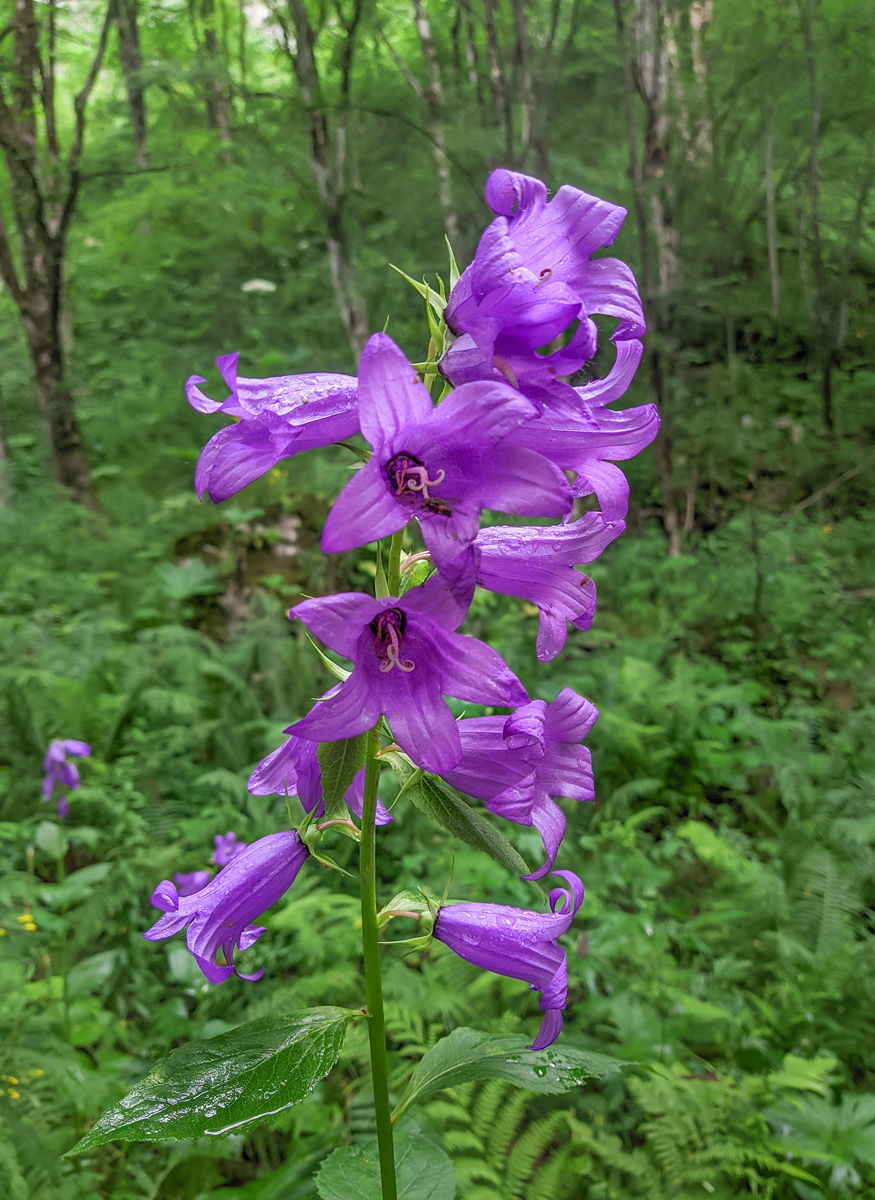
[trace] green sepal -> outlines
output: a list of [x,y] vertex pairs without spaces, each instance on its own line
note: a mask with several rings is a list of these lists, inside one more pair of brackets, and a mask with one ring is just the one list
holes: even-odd
[[449,239],[445,234],[445,240],[447,245],[449,260],[449,280],[450,292],[454,289],[460,278],[460,274],[456,259]]
[[347,680],[350,676],[352,672],[345,669],[328,658],[308,632],[306,636],[311,645],[326,668],[334,677],[341,681]]

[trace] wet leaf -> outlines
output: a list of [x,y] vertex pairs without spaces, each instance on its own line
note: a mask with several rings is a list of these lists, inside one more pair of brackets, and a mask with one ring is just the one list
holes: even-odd
[[469,1028],[460,1028],[438,1042],[419,1062],[395,1111],[395,1119],[399,1118],[414,1104],[433,1092],[474,1080],[499,1078],[511,1084],[541,1094],[561,1094],[581,1085],[589,1078],[603,1076],[619,1070],[626,1064],[610,1057],[570,1047],[553,1047],[537,1052],[526,1049],[526,1039],[520,1035],[489,1035]]
[[348,1022],[361,1014],[334,1007],[319,1007],[288,1015],[273,1015],[241,1026],[206,1041],[189,1042],[162,1061],[114,1107],[104,1114],[68,1154],[77,1155],[110,1141],[176,1140],[243,1131],[262,1120],[299,1102],[323,1079],[340,1054]]

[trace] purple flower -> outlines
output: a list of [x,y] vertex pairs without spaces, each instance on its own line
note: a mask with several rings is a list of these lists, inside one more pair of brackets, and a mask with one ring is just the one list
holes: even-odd
[[[219,984],[237,972],[232,962],[235,948],[245,951],[260,937],[265,928],[250,923],[275,903],[290,887],[309,852],[294,830],[266,836],[242,850],[204,887],[193,894],[182,894],[170,880],[163,880],[152,894],[151,903],[165,914],[142,936],[153,941],[173,936],[187,927],[186,944],[208,982]],[[260,971],[240,978],[256,981],[264,972]],[[218,952],[221,948],[225,963],[219,963]]]
[[559,467],[577,472],[572,491],[576,497],[595,493],[606,522],[622,521],[627,514],[629,489],[625,475],[609,460],[626,460],[635,456],[654,440],[660,427],[655,404],[648,404],[620,411],[611,410],[606,406],[625,392],[641,356],[641,342],[618,342],[616,365],[607,377],[579,388],[556,382],[552,388],[553,403],[523,429],[513,431],[506,440],[513,445],[534,447]]
[[477,583],[488,590],[525,599],[539,608],[539,632],[537,642],[537,656],[540,661],[551,661],[565,645],[568,621],[578,630],[589,629],[594,615],[596,600],[595,586],[590,577],[575,570],[575,566],[593,561],[609,543],[622,533],[625,527],[623,522],[606,522],[601,513],[587,513],[576,522],[548,527],[493,527],[482,530],[474,544],[480,555]]
[[69,803],[67,791],[77,790],[80,786],[80,779],[77,767],[67,760],[67,756],[78,757],[89,757],[91,753],[90,745],[82,741],[71,739],[65,740],[58,739],[51,741],[44,757],[43,768],[45,773],[42,785],[42,797],[44,802],[49,802],[56,786],[61,789],[58,802],[58,814],[61,819],[65,819],[69,811]]
[[571,890],[556,888],[550,892],[551,914],[542,914],[513,907],[481,903],[466,903],[446,905],[440,909],[434,927],[434,936],[466,961],[491,972],[528,982],[531,989],[542,992],[540,1007],[545,1013],[539,1033],[530,1049],[541,1050],[553,1044],[562,1029],[562,1014],[567,998],[567,965],[565,952],[558,944],[557,938],[567,931],[583,900],[584,890],[581,880],[570,871],[558,871]]
[[459,727],[463,754],[457,767],[441,774],[455,788],[484,802],[489,811],[515,823],[536,828],[540,834],[548,857],[545,864],[526,878],[539,879],[551,871],[565,832],[566,817],[556,800],[557,796],[580,802],[595,800],[590,752],[578,743],[588,734],[599,715],[593,704],[566,687],[550,705],[539,699],[518,708],[510,717],[483,717],[461,720]]
[[302,619],[322,641],[355,663],[351,676],[318,702],[307,716],[290,727],[289,733],[319,742],[351,738],[374,726],[381,714],[386,716],[396,740],[418,766],[436,772],[453,769],[463,754],[457,725],[442,695],[476,703],[514,706],[527,701],[525,690],[495,650],[476,639],[455,633],[465,616],[474,588],[475,554],[468,550],[422,585],[409,590],[404,596],[376,599],[360,593],[347,593],[302,601],[289,614]]
[[[486,185],[486,198],[496,217],[483,234],[474,259],[451,293],[446,312],[447,323],[459,337],[442,363],[442,371],[452,383],[503,376],[528,394],[558,377],[571,375],[595,354],[597,330],[590,316],[596,313],[620,318],[612,338],[616,342],[641,338],[646,330],[635,279],[626,264],[611,258],[592,260],[593,253],[614,241],[627,211],[570,186],[563,186],[548,204],[545,184],[531,177],[502,169],[492,172]],[[576,319],[580,323],[567,345],[550,356],[535,353],[565,332]]]
[[188,873],[177,873],[173,876],[180,897],[187,897],[200,891],[210,882],[211,876],[208,870],[199,870]]
[[533,516],[563,514],[570,510],[571,493],[563,473],[530,448],[506,449],[506,435],[539,414],[536,406],[503,381],[472,383],[458,388],[436,408],[407,358],[385,334],[370,337],[360,363],[358,399],[362,433],[373,448],[373,458],[357,472],[331,507],[321,543],[327,553],[351,549],[399,531],[415,517],[421,521],[424,538],[438,566],[448,561],[477,536],[479,512],[486,507]]
[[[322,779],[318,756],[318,744],[314,741],[292,736],[257,765],[248,782],[248,790],[253,795],[290,795],[297,794],[305,811],[319,817],[324,815],[325,809],[322,791]],[[360,819],[362,814],[365,771],[363,767],[355,776],[344,797],[348,807]],[[377,800],[376,825],[384,825],[392,821],[391,813]]]
[[200,498],[206,491],[215,504],[226,499],[262,475],[282,459],[353,436],[359,430],[355,378],[347,375],[321,373],[260,379],[237,378],[238,353],[219,357],[215,362],[232,394],[221,404],[211,400],[199,389],[204,378],[191,375],[185,387],[187,401],[200,413],[222,413],[237,419],[236,423],[217,432],[202,451],[195,473],[195,488]]
[[214,844],[215,848],[212,857],[213,863],[220,867],[224,866],[238,853],[247,847],[247,843],[238,840],[234,832],[228,831],[225,835],[219,834],[214,835]]

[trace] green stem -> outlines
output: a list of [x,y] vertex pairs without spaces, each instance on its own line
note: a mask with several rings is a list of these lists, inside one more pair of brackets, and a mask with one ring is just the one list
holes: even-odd
[[[383,1200],[397,1200],[392,1125],[389,1097],[385,1022],[382,991],[376,894],[376,829],[375,822],[380,765],[377,757],[380,747],[380,723],[369,734],[361,828],[360,861],[362,940],[371,1064]],[[394,565],[396,585],[400,551],[400,535],[394,535],[390,555],[390,584]]]
[[388,594],[393,597],[398,597],[400,592],[400,564],[404,529],[393,534],[390,545],[387,578]]

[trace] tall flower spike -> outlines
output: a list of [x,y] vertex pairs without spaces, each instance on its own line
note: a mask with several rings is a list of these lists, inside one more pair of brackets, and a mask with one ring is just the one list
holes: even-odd
[[60,790],[57,812],[60,818],[65,819],[69,811],[68,792],[78,790],[80,786],[80,778],[78,770],[74,763],[68,761],[68,757],[89,757],[91,753],[90,745],[82,741],[71,739],[54,739],[48,746],[43,762],[44,776],[41,789],[44,802],[49,802],[57,785]]
[[[292,736],[258,764],[250,777],[247,787],[251,795],[298,795],[304,810],[318,818],[324,815],[325,809],[322,788],[322,779],[318,756],[318,744],[314,741]],[[351,812],[361,820],[362,815],[365,771],[363,767],[356,775],[345,794],[344,799]],[[376,814],[376,825],[384,825],[392,821],[392,816],[378,799]]]
[[261,379],[242,378],[237,376],[238,353],[219,357],[215,362],[232,394],[222,403],[210,400],[200,389],[204,377],[190,376],[185,386],[187,400],[199,413],[221,413],[237,420],[214,435],[202,451],[195,473],[195,488],[199,497],[207,493],[215,504],[226,499],[267,472],[282,459],[352,437],[359,429],[356,397],[357,383],[355,377],[339,374],[318,373]]
[[589,733],[599,714],[592,704],[569,688],[564,688],[550,705],[539,699],[522,706],[509,717],[483,717],[466,719],[458,723],[463,753],[459,765],[442,776],[455,788],[484,802],[489,811],[515,823],[538,829],[548,857],[542,866],[525,878],[536,880],[551,872],[566,829],[566,816],[555,800],[559,797],[585,803],[595,799],[590,751],[578,743]]
[[[285,831],[264,837],[235,854],[225,867],[204,887],[195,893],[184,894],[169,880],[162,881],[151,896],[151,903],[165,914],[142,936],[153,941],[170,937],[187,928],[186,944],[207,980],[217,985],[237,972],[233,964],[234,949],[247,950],[262,934],[265,928],[251,924],[289,889],[309,853],[296,831]],[[260,971],[240,978],[257,981],[264,972]],[[219,949],[224,957],[224,964],[218,961]]]
[[358,397],[362,433],[374,449],[372,459],[355,474],[330,509],[321,543],[326,552],[344,551],[392,534],[418,517],[427,546],[438,565],[446,564],[477,536],[479,512],[485,507],[532,516],[558,515],[570,511],[571,493],[563,473],[530,447],[509,450],[505,444],[508,434],[537,415],[538,408],[505,382],[481,382],[459,387],[435,409],[428,393],[404,355],[384,333],[371,336],[361,358]]
[[355,663],[351,675],[288,731],[294,735],[321,742],[350,738],[373,727],[381,714],[387,718],[395,739],[417,765],[434,773],[454,768],[463,756],[457,725],[442,697],[446,695],[474,703],[514,706],[527,702],[525,690],[495,650],[474,638],[454,633],[464,618],[474,587],[476,556],[469,548],[448,566],[402,596],[377,599],[355,592],[302,601],[290,611],[291,618],[300,618],[323,642]]
[[622,533],[625,527],[623,521],[608,523],[600,513],[588,513],[575,522],[547,527],[491,527],[481,531],[474,545],[480,554],[477,584],[495,593],[516,596],[529,601],[539,609],[539,629],[536,654],[540,661],[552,661],[565,645],[568,621],[578,630],[589,629],[594,615],[596,602],[595,586],[591,578],[573,568],[593,561],[609,543]]
[[564,879],[569,888],[554,888],[550,894],[551,914],[543,914],[517,908],[483,903],[463,903],[446,905],[440,909],[434,927],[434,936],[462,958],[476,966],[494,973],[526,981],[532,989],[542,992],[540,1006],[545,1014],[537,1037],[529,1049],[542,1050],[552,1044],[561,1032],[563,1020],[562,1014],[567,998],[567,965],[565,952],[558,944],[558,937],[567,931],[583,900],[584,890],[581,880],[569,870],[555,873]]

